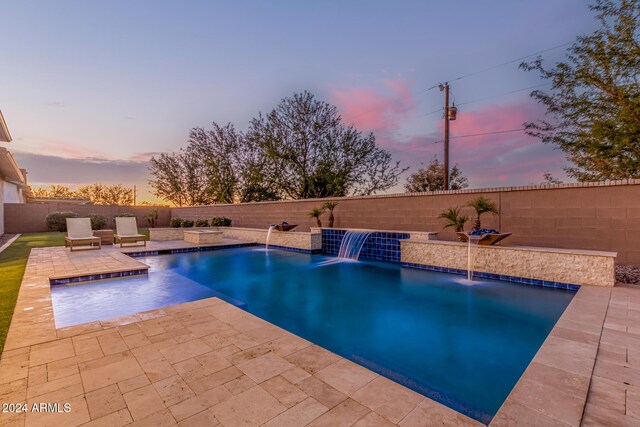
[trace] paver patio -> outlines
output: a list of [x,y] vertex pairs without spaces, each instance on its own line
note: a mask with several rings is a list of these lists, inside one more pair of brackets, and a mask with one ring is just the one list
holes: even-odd
[[[367,426],[480,425],[476,421],[216,298],[197,301],[109,320],[59,329],[54,328],[48,277],[108,270],[139,269],[141,263],[113,248],[71,254],[61,248],[33,249],[27,268],[6,345],[0,364],[0,401],[19,403],[70,403],[71,413],[0,414],[0,425],[56,425],[155,426],[262,425],[275,426],[302,425],[327,426],[346,425]],[[493,421],[492,425],[613,425],[638,425],[640,418],[640,336],[640,288],[622,287],[611,289],[582,288]],[[163,242],[155,248],[174,247],[180,243]]]

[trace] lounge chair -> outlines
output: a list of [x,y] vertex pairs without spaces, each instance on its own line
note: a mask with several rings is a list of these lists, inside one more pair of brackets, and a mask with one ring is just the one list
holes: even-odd
[[[120,247],[122,248],[124,243],[132,243],[136,246],[146,246],[147,237],[144,235],[138,232],[136,217],[115,217],[116,227],[116,233],[114,236],[116,243],[120,243]],[[138,245],[137,242],[143,242],[143,245]]]
[[[510,236],[513,233],[493,233],[489,234],[485,234],[476,242],[480,245],[494,245],[506,238]],[[469,240],[467,232],[457,232],[457,235],[461,237],[461,241],[466,242]]]
[[67,230],[67,237],[65,237],[65,247],[69,246],[72,252],[78,246],[89,246],[89,249],[101,249],[101,238],[94,236],[91,227],[91,223],[89,218],[66,218]]

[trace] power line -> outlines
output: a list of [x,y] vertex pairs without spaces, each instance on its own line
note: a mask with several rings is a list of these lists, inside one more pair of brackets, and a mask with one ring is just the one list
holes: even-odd
[[[454,136],[450,137],[450,139],[456,139],[472,137],[489,135],[496,134],[500,134],[514,132],[527,130],[524,128],[516,128],[514,129],[504,130],[489,132],[473,134],[470,134]],[[436,141],[433,143],[439,143],[444,141],[439,140],[441,141]]]
[[[511,64],[533,56],[538,55],[553,50],[569,45],[574,42],[567,42],[562,44],[558,45],[542,50],[508,61],[483,69],[467,74],[457,77],[452,80],[447,80],[450,82],[456,81],[492,70],[502,66]],[[416,92],[414,96],[420,95],[428,92],[440,86],[440,82],[426,89]],[[363,111],[358,115],[350,117],[351,120],[373,111],[373,109]],[[423,115],[425,116],[433,114],[442,110],[440,109],[429,113]],[[480,100],[473,100],[466,103],[476,102]],[[520,89],[522,90],[526,90],[530,88]]]
[[483,69],[467,74],[458,77],[454,79],[448,81],[451,82],[456,81],[479,74],[498,68],[502,66],[511,64],[533,56],[537,55],[553,50],[566,46],[573,43],[573,42],[567,42],[550,48],[535,52],[531,54],[527,55],[505,62]]
[[506,92],[489,96],[487,97],[477,99],[456,104],[458,106],[465,105],[478,102],[503,96],[524,91],[550,85],[551,82],[541,84],[527,87]]

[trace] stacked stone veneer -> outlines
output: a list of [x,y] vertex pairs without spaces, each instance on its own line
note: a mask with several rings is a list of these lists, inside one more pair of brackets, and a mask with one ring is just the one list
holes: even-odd
[[[311,251],[319,251],[322,247],[322,237],[320,233],[314,232],[294,232],[292,231],[284,232],[273,230],[270,239],[269,244],[275,246],[280,246],[289,248],[293,248]],[[268,230],[262,229],[227,227],[219,227],[219,230],[223,231],[223,237],[261,244],[265,244],[267,238]]]
[[[207,230],[216,230],[222,232],[222,237],[226,239],[233,239],[252,243],[265,244],[268,232],[268,230],[262,229],[227,227],[220,227],[198,228],[194,227],[192,228],[162,228],[150,229],[150,240],[155,241],[184,240],[184,231]],[[322,247],[322,238],[320,232],[282,232],[273,230],[271,236],[269,244],[275,246],[279,246],[310,251],[319,251]]]
[[[606,286],[615,286],[615,263],[616,253],[608,252],[521,247],[495,246],[471,246],[474,271],[513,277],[528,278],[542,281],[567,283],[581,285]],[[401,240],[401,262],[407,264],[433,266],[457,270],[467,270],[468,244],[457,242],[412,240]]]

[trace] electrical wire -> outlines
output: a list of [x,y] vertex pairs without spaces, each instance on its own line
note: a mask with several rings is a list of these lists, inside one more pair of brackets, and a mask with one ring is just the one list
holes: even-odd
[[553,50],[566,46],[573,43],[573,41],[571,41],[546,49],[508,61],[499,64],[464,75],[458,77],[452,80],[449,80],[449,82],[458,81],[462,79],[493,70],[502,66],[511,64],[533,56],[537,55]]
[[482,98],[477,99],[456,104],[456,106],[466,105],[474,103],[507,95],[524,91],[541,87],[550,85],[551,82],[541,84],[527,87],[506,92],[489,96]]
[[[511,64],[533,56],[538,55],[553,50],[569,45],[574,42],[568,42],[542,50],[511,60],[480,70],[460,76],[448,81],[449,82],[459,81],[459,80],[479,74],[498,68],[502,66]],[[416,96],[426,93],[440,86],[441,83],[437,83],[426,89],[419,91],[414,94]],[[351,120],[373,111],[373,109],[366,110],[355,116],[350,117]],[[420,117],[427,116],[442,110],[441,109],[419,116]],[[506,93],[504,95],[515,92],[530,89],[529,87],[512,92]],[[475,100],[464,103],[466,104],[481,101],[479,100]],[[457,105],[463,105],[462,103]]]
[[[524,128],[516,128],[514,129],[502,130],[498,131],[488,132],[483,133],[471,134],[452,136],[448,140],[480,136],[483,136],[497,134],[502,134],[506,133],[522,131],[527,130]],[[434,143],[440,143],[445,141],[439,140],[438,141],[434,141]]]

